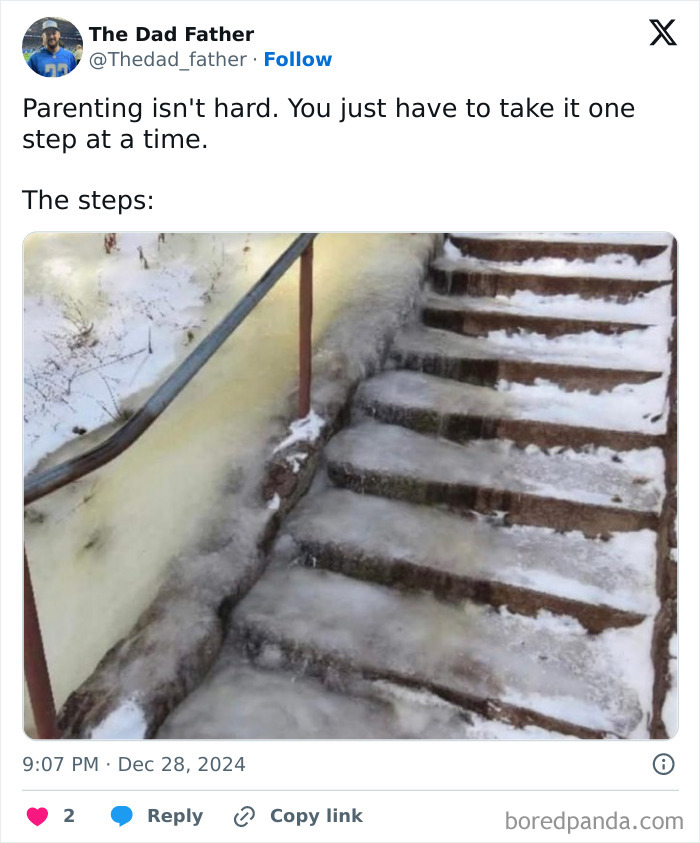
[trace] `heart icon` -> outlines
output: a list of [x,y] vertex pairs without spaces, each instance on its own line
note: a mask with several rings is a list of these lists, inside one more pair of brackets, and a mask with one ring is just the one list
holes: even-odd
[[48,811],[45,807],[37,808],[33,807],[27,810],[27,818],[36,826],[40,825],[48,818]]

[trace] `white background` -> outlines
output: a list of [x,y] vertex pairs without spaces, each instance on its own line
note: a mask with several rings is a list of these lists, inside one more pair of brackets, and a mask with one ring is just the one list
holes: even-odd
[[[2,840],[334,840],[617,840],[615,833],[539,836],[504,832],[505,809],[512,813],[685,814],[685,832],[618,834],[622,840],[698,841],[698,742],[698,6],[696,2],[295,2],[3,2],[0,57],[2,74],[1,417],[2,734]],[[668,230],[679,240],[680,382],[680,732],[671,742],[583,742],[243,743],[117,744],[32,742],[22,734],[21,600],[22,240],[30,231],[138,231],[233,231]],[[129,121],[22,120],[23,97],[51,100],[142,99],[146,108],[156,95],[163,99],[258,100],[270,95],[281,116],[275,120]],[[21,139],[25,131],[140,131],[157,126],[165,131],[199,132],[208,149],[188,151],[24,151]],[[86,57],[77,71],[61,81],[42,80],[25,68],[19,44],[30,23],[48,14],[69,18],[83,33]],[[315,100],[389,101],[455,101],[460,115],[452,120],[292,120],[286,97]],[[635,119],[467,119],[462,106],[468,97],[478,101],[523,100],[527,97],[560,105],[562,98],[635,103]],[[88,57],[95,50],[180,53],[181,64],[192,50],[248,54],[259,61],[241,69],[90,69]],[[151,194],[154,210],[122,215],[81,211],[28,212],[20,191],[37,188],[76,196],[84,192]],[[244,754],[246,772],[201,776],[112,773],[118,755],[145,757]],[[363,828],[322,826],[305,832],[269,823],[271,806],[300,810],[331,806],[365,808]],[[120,830],[108,818],[115,805],[206,810],[207,822],[198,829],[151,827],[138,818]],[[97,755],[113,764],[101,774],[23,774],[21,760],[25,755]],[[264,50],[334,54],[329,70],[264,68]],[[184,26],[255,29],[251,44],[186,44]],[[178,44],[136,44],[135,26],[181,29]],[[88,25],[127,29],[130,41],[115,46],[91,42]],[[649,45],[655,34],[648,19],[676,20],[671,31],[679,46]],[[243,832],[233,828],[230,817],[244,804],[257,805],[258,819]],[[675,773],[662,779],[652,771],[652,757],[663,750],[676,757]],[[135,793],[139,789],[241,789],[241,794]],[[24,816],[30,805],[46,805],[50,819],[37,830]],[[282,789],[387,790],[391,793],[260,793]],[[77,823],[61,824],[61,807],[75,808]],[[592,791],[537,794],[533,788]],[[608,789],[670,792],[595,792]],[[100,789],[94,796],[70,788]]]

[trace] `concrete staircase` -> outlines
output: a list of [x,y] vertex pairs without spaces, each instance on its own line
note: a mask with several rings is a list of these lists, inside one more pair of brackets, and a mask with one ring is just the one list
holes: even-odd
[[648,737],[665,664],[656,620],[660,606],[659,574],[668,543],[669,376],[672,370],[672,289],[668,246],[660,242],[617,242],[453,236],[434,268],[418,322],[395,339],[386,370],[363,383],[354,398],[352,423],[326,447],[326,472],[284,524],[272,565],[232,614],[228,644],[210,679],[165,722],[161,737],[511,737],[524,731],[530,736]]

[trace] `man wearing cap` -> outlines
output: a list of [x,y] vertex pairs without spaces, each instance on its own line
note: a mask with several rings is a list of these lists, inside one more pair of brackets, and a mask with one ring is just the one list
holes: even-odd
[[43,22],[42,29],[42,49],[34,53],[30,58],[28,62],[29,67],[36,73],[45,77],[57,77],[66,75],[76,68],[77,64],[73,53],[60,45],[60,32],[56,21],[48,19]]

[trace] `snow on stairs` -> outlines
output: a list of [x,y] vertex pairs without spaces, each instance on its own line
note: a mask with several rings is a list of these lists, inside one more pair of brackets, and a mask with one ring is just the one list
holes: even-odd
[[[375,377],[361,385],[356,397],[356,405],[372,418],[457,442],[496,438],[510,440],[521,446],[532,444],[546,448],[565,447],[603,446],[620,451],[658,445],[663,435],[662,429],[664,400],[662,379],[645,385],[625,385],[610,392],[595,394],[578,391],[566,392],[550,383],[526,385],[509,384],[503,389],[459,383],[425,374],[406,371],[390,371]],[[570,419],[576,414],[587,423],[572,425]],[[658,407],[658,412],[650,413],[649,406]]]
[[657,602],[653,592],[655,569],[655,534],[650,529],[590,540],[580,532],[556,532],[552,529],[524,526],[505,528],[501,519],[458,516],[444,509],[409,504],[333,488],[319,498],[312,497],[298,508],[286,526],[306,563],[353,577],[405,589],[430,591],[444,601],[457,604],[469,599],[533,616],[542,609],[575,617],[588,631],[599,632],[607,628],[635,625],[656,609]]
[[[577,342],[565,336],[548,341],[536,334],[537,342],[531,344],[528,334],[504,337],[496,331],[484,338],[465,337],[450,332],[417,326],[399,337],[392,350],[392,357],[397,366],[466,382],[492,385],[501,380],[528,383],[541,379],[557,383],[568,389],[600,391],[623,384],[646,383],[659,378],[662,373],[658,368],[630,368],[627,355],[638,351],[643,364],[653,352],[648,346],[634,347],[627,337],[586,336]],[[656,340],[661,333],[657,328],[648,328],[645,332],[653,332],[649,339]],[[613,339],[619,342],[604,342]]]
[[614,654],[623,654],[630,638],[639,634],[639,627],[611,630],[594,637],[574,622],[568,625],[501,612],[469,602],[462,610],[442,603],[429,593],[415,594],[347,578],[331,572],[300,567],[270,571],[255,587],[233,615],[233,631],[245,640],[250,654],[274,646],[288,664],[320,677],[348,670],[372,679],[385,679],[414,688],[420,688],[484,716],[497,717],[519,726],[535,725],[585,737],[633,734],[644,716],[638,697],[624,675],[625,661],[618,664]]
[[423,310],[423,323],[428,326],[456,332],[470,336],[483,336],[492,331],[501,330],[508,332],[526,330],[552,337],[594,331],[600,334],[616,334],[633,330],[644,330],[648,325],[604,319],[571,318],[564,315],[544,315],[528,312],[526,308],[511,307],[507,309],[499,307],[496,299],[470,299],[466,297],[457,300],[448,296],[432,296],[425,304]]
[[[231,638],[259,668],[301,672],[337,691],[339,676],[358,677],[372,688],[387,683],[441,699],[469,718],[501,720],[510,729],[540,729],[536,735],[647,737],[654,678],[650,652],[656,611],[656,531],[665,495],[663,444],[670,327],[669,282],[660,263],[668,249],[654,240],[626,244],[574,243],[502,241],[504,252],[495,251],[499,238],[453,239],[434,279],[421,324],[399,335],[389,356],[395,368],[366,381],[356,394],[353,423],[326,446],[327,474],[335,488],[319,483],[284,524],[275,563],[231,614]],[[578,261],[562,275],[516,271],[498,264],[467,268],[471,278],[508,276],[506,284],[455,284],[462,260],[453,244],[465,242],[483,255]],[[438,312],[451,314],[438,328],[428,326]],[[457,297],[472,290],[481,298]]]
[[503,440],[478,440],[462,445],[424,436],[402,428],[368,421],[343,431],[332,440],[327,449],[328,475],[334,483],[362,494],[368,493],[428,505],[445,505],[456,511],[488,513],[507,511],[511,523],[547,526],[560,530],[580,529],[592,535],[618,530],[656,529],[663,496],[658,477],[663,468],[663,457],[657,449],[631,455],[602,451],[590,453],[545,453],[537,448],[521,449]]
[[528,235],[521,237],[510,237],[506,235],[449,235],[449,240],[462,253],[481,260],[507,262],[515,261],[520,262],[538,258],[564,259],[569,261],[582,260],[591,262],[611,254],[631,257],[637,262],[647,261],[661,255],[666,250],[669,237],[662,235],[623,237],[603,239],[597,233],[592,239],[583,234],[572,234],[559,237],[548,235],[535,239]]
[[[666,272],[668,240],[652,244],[589,242],[574,238],[566,242],[543,239],[532,240],[482,237],[475,236],[466,238],[451,236],[446,256],[435,262],[433,283],[436,292],[477,296],[511,295],[524,290],[543,295],[575,294],[583,298],[605,298],[626,301],[664,286],[668,279]],[[459,250],[466,250],[464,257]]]

